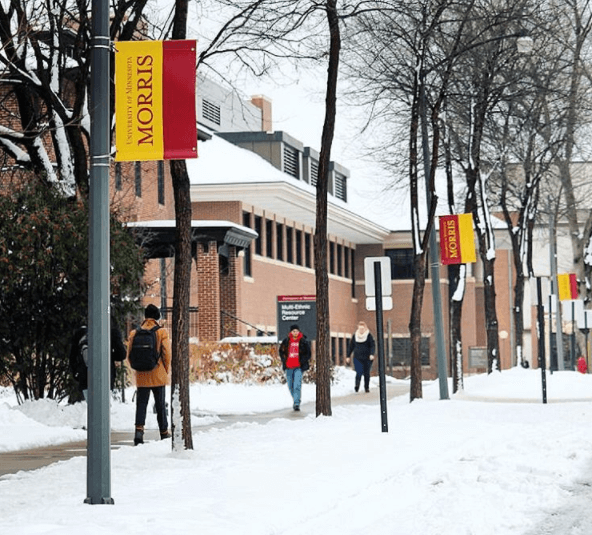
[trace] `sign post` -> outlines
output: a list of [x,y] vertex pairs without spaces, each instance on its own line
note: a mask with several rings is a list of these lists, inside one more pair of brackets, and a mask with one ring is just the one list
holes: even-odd
[[541,370],[542,390],[542,400],[545,405],[547,402],[546,375],[545,341],[544,310],[542,283],[542,277],[536,277],[536,298],[537,316],[537,335],[538,357],[538,363]]
[[578,316],[578,327],[583,333],[585,337],[585,342],[586,358],[587,370],[590,374],[589,348],[589,344],[588,339],[590,331],[592,324],[592,310],[584,310],[582,306],[581,312]]
[[[390,276],[390,257],[366,257],[365,262],[366,304],[367,310],[376,310],[377,340],[377,347],[379,371],[379,379],[382,432],[388,432],[385,367],[384,348],[383,319],[383,309],[391,310],[393,306],[391,294],[392,292]],[[383,300],[386,302],[383,307]]]

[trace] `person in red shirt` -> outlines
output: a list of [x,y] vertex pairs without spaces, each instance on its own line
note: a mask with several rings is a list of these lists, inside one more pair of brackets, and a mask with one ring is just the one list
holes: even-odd
[[301,396],[301,388],[303,372],[309,369],[311,353],[310,345],[306,337],[300,330],[298,325],[295,324],[290,327],[290,334],[280,343],[279,354],[282,361],[283,368],[286,372],[287,384],[293,399],[293,408],[296,412],[300,410]]

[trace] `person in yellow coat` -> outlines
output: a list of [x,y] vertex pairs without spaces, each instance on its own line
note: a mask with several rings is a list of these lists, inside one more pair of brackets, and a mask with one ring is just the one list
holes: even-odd
[[[171,368],[171,345],[168,331],[157,323],[161,316],[160,311],[154,304],[150,304],[145,308],[144,315],[145,319],[139,328],[146,330],[155,329],[156,341],[156,349],[159,357],[155,367],[148,371],[135,371],[137,391],[136,396],[135,432],[134,445],[142,444],[148,403],[151,391],[154,399],[161,439],[171,438],[168,426],[166,398],[166,385],[170,383],[169,375]],[[130,334],[128,342],[127,357],[130,361],[130,353],[137,330],[133,330]]]

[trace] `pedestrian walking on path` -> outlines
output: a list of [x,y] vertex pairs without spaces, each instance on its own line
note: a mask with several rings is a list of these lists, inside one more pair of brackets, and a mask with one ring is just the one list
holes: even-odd
[[296,412],[300,410],[301,396],[301,389],[303,372],[309,369],[311,353],[310,345],[306,337],[300,330],[298,325],[295,324],[290,327],[290,333],[281,343],[279,352],[283,367],[286,373],[287,383],[290,393],[293,399],[293,408]]
[[354,365],[356,374],[354,391],[359,392],[362,375],[364,378],[364,384],[365,392],[369,392],[370,375],[375,353],[375,341],[365,322],[359,321],[357,329],[353,335],[349,345],[346,362],[350,364],[350,357],[353,352],[354,358]]
[[[134,443],[136,445],[143,443],[144,429],[148,404],[151,391],[154,397],[160,435],[162,439],[170,438],[171,434],[168,430],[168,424],[166,400],[166,386],[169,382],[169,376],[171,368],[171,348],[169,335],[167,330],[159,325],[158,321],[161,317],[160,310],[155,305],[149,304],[145,309],[144,314],[145,318],[140,328],[131,332],[128,343],[127,357],[135,372],[137,389],[136,400],[135,432]],[[140,371],[135,368],[133,351],[135,351],[134,340],[139,332],[144,337],[143,331],[152,331],[155,337],[156,364],[152,370]]]

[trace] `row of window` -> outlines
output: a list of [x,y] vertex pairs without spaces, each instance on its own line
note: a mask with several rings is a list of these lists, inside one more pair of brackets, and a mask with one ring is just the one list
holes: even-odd
[[[157,161],[157,195],[159,204],[164,205],[165,203],[165,178],[164,161]],[[134,162],[134,183],[135,195],[140,198],[142,197],[143,165],[150,165],[149,163],[138,161]],[[115,189],[118,191],[122,191],[123,187],[123,169],[122,162],[115,162]]]
[[[389,367],[405,367],[411,365],[411,338],[392,337],[390,348],[390,355],[387,355],[385,364]],[[347,356],[347,351],[351,338],[331,337],[331,354],[333,363],[337,365],[345,365],[345,360]],[[420,349],[421,355],[421,366],[430,366],[429,338],[422,336]]]
[[[312,234],[279,222],[243,211],[243,225],[254,230],[258,235],[254,245],[254,254],[309,268],[313,268],[314,260],[314,247]],[[329,257],[329,273],[355,280],[355,249],[330,241],[328,245]],[[251,248],[245,252],[245,275],[251,276]]]

